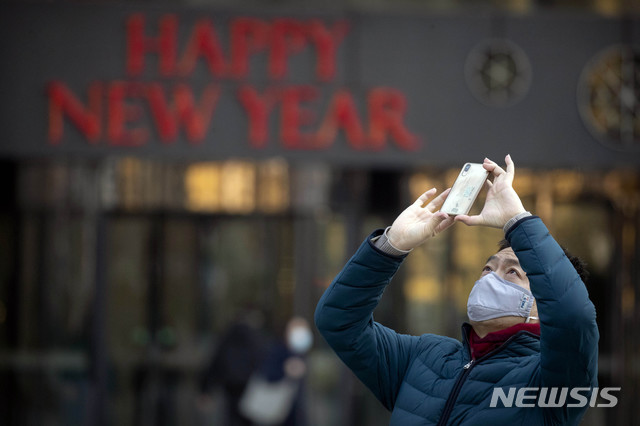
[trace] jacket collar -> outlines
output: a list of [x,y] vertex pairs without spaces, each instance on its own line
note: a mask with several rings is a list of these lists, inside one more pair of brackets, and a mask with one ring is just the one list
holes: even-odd
[[[530,354],[534,352],[539,352],[539,344],[540,336],[525,330],[520,330],[515,333],[497,348],[491,351],[480,359],[491,356],[500,351],[507,348],[512,349],[512,355],[515,356],[519,355],[521,356]],[[473,327],[469,323],[464,322],[461,327],[462,335],[462,342],[466,357],[470,360],[471,358],[471,348],[469,340],[469,337]],[[513,345],[513,343],[517,343],[518,345]]]

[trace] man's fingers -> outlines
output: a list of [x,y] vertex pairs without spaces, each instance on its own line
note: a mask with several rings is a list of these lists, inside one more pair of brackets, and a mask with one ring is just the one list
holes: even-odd
[[414,203],[415,206],[416,204],[419,208],[420,207],[426,203],[429,198],[433,196],[436,192],[436,188],[431,188],[431,189],[422,194]]
[[428,222],[424,223],[424,231],[431,234],[433,236],[445,229],[453,223],[453,218],[447,214],[443,212],[437,212],[432,216]]
[[[444,202],[451,188],[448,188],[435,198],[431,202],[424,207],[430,211],[437,211]],[[437,192],[437,188],[432,188],[421,195],[414,203],[417,206],[421,207]]]
[[454,217],[445,214],[447,218],[443,218],[443,220],[435,227],[433,235],[435,235],[443,231],[449,227],[454,224]]
[[484,224],[484,222],[481,216],[477,215],[473,216],[463,215],[457,215],[454,220],[457,222],[461,222],[468,226],[475,226]]
[[495,176],[498,176],[502,174],[506,173],[498,164],[487,158],[485,158],[483,164],[484,168]]
[[452,188],[448,188],[430,202],[426,207],[430,212],[436,211],[441,207],[448,195],[451,189]]
[[509,183],[512,183],[514,178],[515,172],[515,166],[510,155],[508,154],[505,158],[506,167],[506,171],[509,178]]
[[507,167],[506,169],[507,173],[513,174],[515,171],[515,165],[509,153],[505,158],[505,162]]
[[433,215],[434,220],[441,221],[442,221],[447,219],[451,217],[446,213],[442,212],[438,212]]

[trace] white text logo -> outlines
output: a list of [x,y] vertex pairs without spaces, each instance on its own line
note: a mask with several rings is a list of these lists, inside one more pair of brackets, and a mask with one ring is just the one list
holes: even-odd
[[[525,387],[517,389],[512,387],[506,393],[504,388],[494,388],[490,404],[491,408],[498,407],[498,400],[504,408],[513,406],[522,408],[527,407],[561,407],[565,406],[569,408],[584,407],[588,405],[591,407],[615,407],[619,399],[611,393],[617,392],[622,389],[619,387],[592,388],[586,387],[569,388],[565,387],[560,388],[552,387]],[[598,403],[598,394],[604,402]]]

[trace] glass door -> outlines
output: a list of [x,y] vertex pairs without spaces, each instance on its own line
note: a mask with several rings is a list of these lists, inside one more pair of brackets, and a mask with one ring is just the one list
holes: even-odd
[[209,424],[223,415],[219,400],[212,406],[198,404],[202,390],[203,377],[221,336],[240,311],[250,308],[259,311],[268,319],[265,332],[270,333],[269,326],[290,315],[294,288],[291,265],[290,228],[288,222],[276,217],[243,217],[157,214],[153,215],[114,215],[107,223],[107,250],[106,345],[108,349],[109,391],[108,403],[109,425],[146,425]]

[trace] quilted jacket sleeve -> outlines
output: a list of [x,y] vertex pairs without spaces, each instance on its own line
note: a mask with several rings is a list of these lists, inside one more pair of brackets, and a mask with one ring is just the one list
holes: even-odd
[[[520,221],[508,232],[507,237],[530,281],[530,286],[537,303],[541,327],[540,353],[541,361],[541,385],[551,387],[597,387],[597,362],[599,334],[596,322],[596,313],[585,286],[570,261],[565,255],[563,250],[552,237],[540,218],[533,216]],[[564,408],[552,413],[555,421],[565,421],[577,413],[573,410]]]
[[399,334],[375,322],[372,314],[388,284],[402,262],[402,258],[386,255],[374,247],[369,237],[335,278],[318,303],[315,314],[315,322],[318,329],[329,344],[342,360],[375,395],[387,409],[392,410],[395,403],[395,399],[409,363],[410,355],[418,340],[416,337]]

